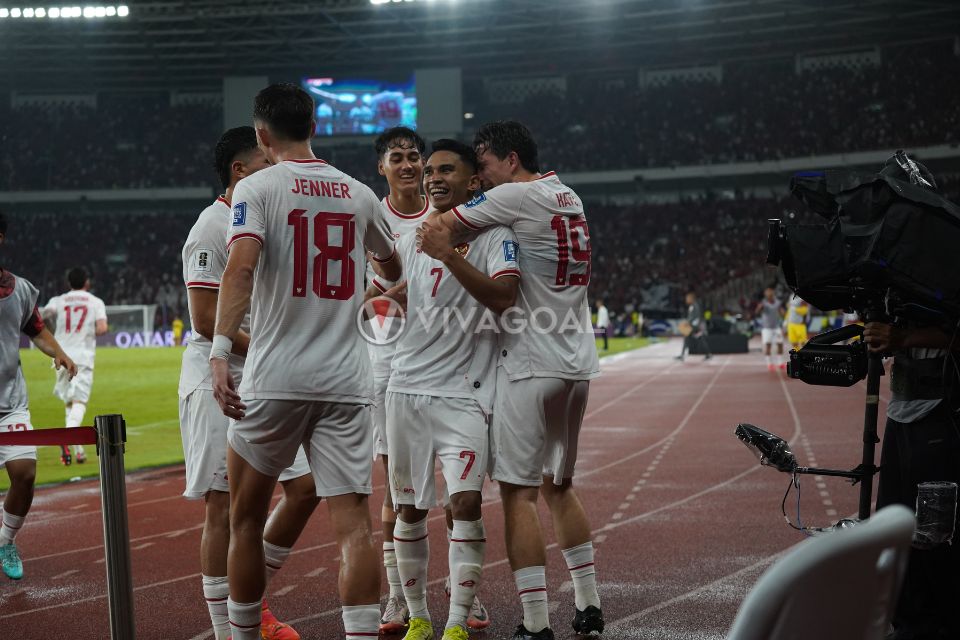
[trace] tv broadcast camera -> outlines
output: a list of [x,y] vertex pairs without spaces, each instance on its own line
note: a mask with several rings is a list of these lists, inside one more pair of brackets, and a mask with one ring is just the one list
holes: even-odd
[[[791,193],[827,222],[813,225],[785,224],[778,219],[769,220],[767,263],[780,267],[790,290],[819,309],[856,311],[863,321],[901,322],[907,320],[931,324],[956,325],[960,315],[960,271],[955,267],[960,238],[960,208],[937,194],[935,180],[928,170],[898,150],[877,174],[843,169],[796,173],[790,183]],[[799,488],[797,474],[811,473],[849,478],[860,485],[859,520],[870,517],[873,479],[879,468],[874,465],[878,413],[880,378],[883,374],[882,354],[869,352],[862,340],[863,326],[851,325],[816,335],[801,349],[791,351],[787,375],[813,385],[849,387],[866,378],[867,384],[861,464],[851,471],[799,467],[787,443],[779,437],[746,423],[737,426],[735,435],[759,456],[762,464],[794,475],[791,483]]]

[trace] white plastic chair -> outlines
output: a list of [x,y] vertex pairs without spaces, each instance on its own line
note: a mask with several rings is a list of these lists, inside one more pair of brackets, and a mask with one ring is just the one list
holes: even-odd
[[903,580],[915,525],[914,514],[905,506],[893,505],[881,510],[863,524],[807,540],[797,545],[764,573],[742,603],[727,640],[882,640],[886,634]]

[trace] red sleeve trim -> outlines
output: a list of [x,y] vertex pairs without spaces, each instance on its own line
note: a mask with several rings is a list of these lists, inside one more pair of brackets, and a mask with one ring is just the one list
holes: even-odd
[[220,283],[207,282],[199,281],[190,281],[185,284],[187,288],[200,288],[219,289]]
[[505,269],[495,273],[490,276],[493,279],[495,279],[506,276],[510,276],[521,277],[521,272],[517,269]]
[[383,293],[386,293],[387,289],[374,278],[373,280],[372,278],[371,284]]
[[381,259],[374,255],[370,253],[370,258],[375,261],[379,263],[384,263],[388,262],[393,259],[396,255],[396,249],[395,246],[390,255],[386,258]]
[[227,244],[227,248],[229,249],[235,241],[246,238],[250,238],[256,240],[263,247],[264,242],[262,237],[257,234],[251,233],[242,233],[233,236]]
[[29,337],[33,338],[37,336],[45,329],[45,325],[36,305],[35,305],[31,316],[22,329],[22,332]]
[[455,207],[451,210],[454,214],[464,225],[473,230],[481,230],[482,228],[472,223],[468,220],[459,212],[458,208]]

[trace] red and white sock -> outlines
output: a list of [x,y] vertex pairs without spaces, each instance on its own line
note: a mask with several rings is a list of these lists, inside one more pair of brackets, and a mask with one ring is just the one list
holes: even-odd
[[[72,428],[81,426],[82,424],[86,409],[86,404],[82,402],[74,401],[71,407],[67,413],[66,428]],[[78,456],[85,453],[82,445],[74,445],[74,454]]]
[[582,611],[589,606],[600,608],[600,601],[597,589],[595,565],[594,560],[594,550],[592,542],[587,543],[562,551],[565,560],[573,582],[575,593],[575,600],[576,608]]
[[369,604],[371,605],[342,606],[342,618],[345,630],[346,640],[366,640],[379,637],[380,604]]
[[262,605],[260,601],[249,603],[237,603],[228,597],[227,603],[232,640],[260,640],[261,612]]
[[15,540],[17,534],[22,527],[26,516],[17,516],[0,508],[0,536],[0,546],[4,546],[11,543]]
[[226,576],[218,577],[202,576],[203,592],[207,605],[216,640],[227,640],[230,636],[230,628],[227,603],[229,592],[228,580]]
[[403,592],[411,618],[431,619],[427,604],[427,574],[429,558],[429,547],[427,519],[425,518],[416,523],[407,523],[400,519],[397,520],[394,535],[396,558]]
[[536,633],[549,626],[549,618],[545,571],[545,567],[541,566],[522,568],[514,572],[515,581],[523,609],[523,623],[525,628],[532,633]]
[[397,558],[395,550],[395,544],[392,542],[383,542],[383,563],[385,568],[387,580],[389,588],[389,597],[391,598],[403,596],[400,576],[397,564]]
[[482,519],[474,521],[466,521],[454,520],[448,555],[451,590],[448,619],[446,629],[457,625],[466,627],[466,622],[479,585],[485,552],[485,533]]
[[271,581],[274,575],[282,568],[293,549],[276,545],[263,540],[266,577],[267,585]]

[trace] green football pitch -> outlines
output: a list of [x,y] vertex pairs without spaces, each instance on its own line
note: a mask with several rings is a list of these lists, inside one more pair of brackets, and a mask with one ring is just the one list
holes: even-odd
[[[91,426],[97,414],[121,413],[126,420],[128,439],[125,461],[128,470],[182,462],[183,456],[179,430],[177,392],[182,348],[158,348],[124,349],[106,348],[97,350],[93,390],[83,423]],[[55,375],[48,358],[35,349],[21,351],[22,365],[27,382],[34,428],[64,426],[64,406],[52,393]],[[67,467],[60,465],[58,447],[39,447],[37,484],[57,483],[80,477],[97,476],[98,463],[93,446],[86,446],[88,462]],[[600,354],[609,355],[645,346],[649,341],[639,338],[612,338],[609,350]],[[0,492],[10,486],[6,474],[0,471]]]

